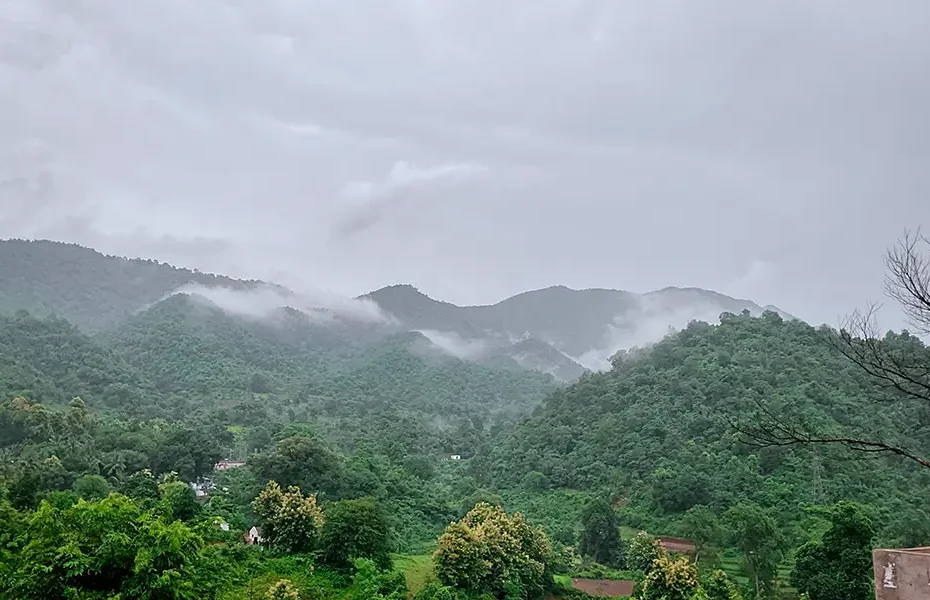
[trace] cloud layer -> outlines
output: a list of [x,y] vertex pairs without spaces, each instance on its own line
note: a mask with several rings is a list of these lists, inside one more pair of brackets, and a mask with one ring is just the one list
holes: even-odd
[[364,5],[310,0],[198,0],[6,0],[0,11],[0,235],[48,237],[90,244],[108,252],[152,256],[187,266],[359,294],[386,284],[406,281],[458,303],[489,302],[522,290],[555,284],[643,291],[676,284],[708,287],[774,304],[810,320],[830,321],[881,294],[881,253],[906,226],[930,223],[930,118],[930,68],[929,5],[921,0],[900,0],[891,11],[877,4],[803,0],[626,2],[607,0],[446,0],[385,0]]
[[268,285],[246,291],[217,286],[210,287],[201,285],[189,284],[182,287],[168,295],[185,294],[201,297],[218,306],[225,311],[235,315],[261,319],[271,317],[281,309],[286,307],[295,309],[307,314],[308,318],[322,322],[330,320],[332,316],[368,322],[388,323],[391,319],[373,301],[346,297],[342,295],[320,291],[293,293]]

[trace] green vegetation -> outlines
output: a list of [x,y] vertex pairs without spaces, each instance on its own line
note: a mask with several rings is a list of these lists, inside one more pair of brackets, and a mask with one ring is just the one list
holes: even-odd
[[[692,535],[695,530],[687,511],[702,505],[719,517],[736,504],[751,502],[766,510],[791,545],[807,539],[812,517],[803,507],[850,500],[873,506],[879,540],[890,545],[908,542],[901,520],[926,528],[921,492],[930,484],[930,470],[896,457],[851,452],[841,447],[800,445],[754,449],[731,424],[740,419],[752,420],[760,407],[831,433],[853,432],[911,445],[919,444],[923,407],[913,402],[887,403],[875,411],[872,398],[889,396],[830,345],[837,333],[766,313],[762,318],[725,314],[717,327],[697,322],[641,353],[638,359],[618,362],[611,372],[587,375],[574,385],[556,392],[533,416],[479,459],[475,473],[487,473],[498,487],[519,487],[527,472],[540,472],[550,488],[607,490],[621,506],[620,521],[638,528],[672,534]],[[930,365],[930,351],[911,336],[891,334],[883,342]],[[924,529],[917,536],[930,541],[930,530]]]
[[[930,518],[921,501],[930,473],[913,458],[926,453],[926,407],[909,389],[885,385],[836,349],[871,347],[914,369],[930,364],[930,349],[907,332],[866,340],[778,317],[723,314],[718,325],[696,322],[649,348],[615,354],[613,368],[562,387],[549,376],[500,364],[462,361],[439,352],[419,333],[349,319],[326,322],[286,307],[261,318],[239,317],[196,295],[165,295],[187,282],[204,283],[207,276],[142,261],[104,262],[70,246],[16,244],[0,248],[26,252],[1,269],[19,286],[0,293],[0,307],[28,307],[38,316],[8,310],[0,320],[0,598],[115,600],[194,598],[443,599],[582,597],[582,592],[563,589],[575,578],[635,581],[637,597],[726,600],[792,597],[803,591],[812,600],[868,598],[871,544],[918,545],[930,543]],[[77,282],[52,263],[72,251],[77,264],[101,266],[101,288],[77,295],[58,289]],[[455,314],[462,328],[491,318],[426,302],[418,309],[430,323]],[[802,441],[746,436],[746,423],[791,423],[774,434],[817,431]],[[693,543],[666,550],[657,535],[681,536]],[[114,291],[149,272],[161,275],[130,290]],[[242,535],[256,526],[260,545],[248,545]],[[245,464],[214,471],[219,460],[233,458]],[[33,261],[42,277],[27,273],[17,261]],[[234,290],[257,285],[216,279]],[[61,276],[60,282],[41,287],[33,281]],[[843,445],[886,452],[854,453]],[[903,458],[886,450],[912,448]]]
[[793,585],[800,591],[807,594],[810,600],[868,600],[873,597],[873,583],[869,574],[871,563],[869,555],[874,534],[871,521],[861,508],[846,501],[826,510],[819,510],[832,523],[821,539],[808,542],[798,549],[794,568],[791,577]]

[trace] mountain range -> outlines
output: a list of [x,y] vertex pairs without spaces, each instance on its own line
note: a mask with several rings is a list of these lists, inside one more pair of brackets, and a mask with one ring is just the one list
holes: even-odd
[[681,329],[694,319],[715,323],[721,313],[747,311],[756,316],[770,309],[785,318],[793,318],[776,308],[702,289],[669,287],[644,294],[608,289],[574,290],[561,285],[522,293],[492,305],[460,306],[434,299],[410,285],[402,284],[382,288],[354,299],[298,293],[272,283],[253,280],[242,280],[175,267],[158,261],[107,256],[85,247],[50,241],[0,240],[0,313],[27,310],[36,315],[59,315],[88,332],[107,331],[178,293],[194,294],[238,316],[265,316],[285,307],[300,311],[315,321],[338,322],[344,335],[358,335],[361,327],[383,333],[406,331],[419,333],[434,347],[454,357],[488,365],[514,366],[541,371],[566,382],[578,378],[586,369],[597,370],[608,367],[610,357],[619,350],[654,343],[673,329]]

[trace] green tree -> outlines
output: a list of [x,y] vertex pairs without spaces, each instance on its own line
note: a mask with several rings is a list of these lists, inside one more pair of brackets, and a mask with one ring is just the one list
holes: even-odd
[[639,596],[640,600],[692,600],[700,588],[697,568],[685,557],[674,559],[663,553],[660,557],[655,560],[642,583]]
[[374,561],[366,558],[356,558],[352,562],[355,572],[352,578],[352,584],[348,596],[350,600],[405,600],[409,597],[405,577],[401,573],[380,570]]
[[75,480],[71,490],[81,498],[90,501],[100,500],[108,495],[111,489],[110,485],[105,478],[99,475],[84,475]]
[[141,502],[145,504],[149,501],[157,501],[160,497],[160,491],[158,485],[152,472],[146,468],[131,475],[123,482],[120,488],[120,492],[130,498]]
[[345,500],[333,503],[326,508],[325,521],[321,529],[319,545],[322,559],[329,564],[341,569],[350,567],[354,558],[370,558],[381,570],[389,570],[391,566],[391,535],[389,523],[381,507],[371,497],[353,500]]
[[162,503],[173,518],[182,521],[189,521],[195,518],[201,512],[201,505],[197,502],[196,493],[189,485],[179,481],[172,481],[161,485]]
[[831,525],[820,540],[809,541],[798,549],[794,568],[791,575],[792,586],[809,596],[810,600],[870,600],[873,596],[871,548],[874,532],[871,520],[861,507],[853,503],[841,502],[831,507],[815,511],[830,520]]
[[702,584],[702,586],[707,596],[707,600],[742,600],[742,597],[736,585],[724,571],[717,569],[710,574]]
[[298,592],[291,581],[286,579],[279,579],[270,587],[266,596],[267,600],[301,600]]
[[621,568],[624,563],[623,548],[615,513],[611,505],[604,498],[598,498],[590,503],[582,514],[583,528],[579,550],[582,555],[590,558],[598,563]]
[[628,568],[645,573],[651,570],[653,562],[661,556],[662,550],[657,540],[646,532],[638,532],[629,543],[626,556],[626,561]]
[[773,585],[779,563],[784,557],[785,541],[775,520],[769,513],[755,503],[745,502],[732,506],[724,515],[724,522],[727,529],[727,536],[731,544],[740,550],[744,568],[750,577],[757,600],[769,596],[774,592]]
[[203,541],[182,523],[175,521],[170,523],[143,511],[126,496],[112,494],[96,503],[81,502],[65,510],[56,509],[44,501],[29,519],[27,530],[29,542],[22,548],[20,566],[13,578],[13,597],[46,600],[65,598],[104,598],[119,597],[136,600],[186,600],[199,597],[193,579]]
[[684,514],[681,520],[680,527],[683,535],[695,544],[694,562],[698,563],[701,557],[705,557],[709,549],[719,544],[722,538],[722,530],[716,514],[706,506],[700,505],[691,508]]
[[550,578],[547,564],[551,553],[551,543],[541,529],[531,526],[519,512],[509,516],[502,508],[485,503],[479,503],[460,520],[449,525],[439,539],[434,558],[437,577],[445,585],[475,594],[491,594],[498,597],[519,593],[526,597],[537,598],[544,594]]
[[292,486],[285,491],[274,481],[270,481],[252,503],[252,509],[261,520],[265,536],[271,545],[290,552],[302,552],[314,549],[320,530],[324,523],[323,514],[317,504],[315,495],[304,495],[299,488]]

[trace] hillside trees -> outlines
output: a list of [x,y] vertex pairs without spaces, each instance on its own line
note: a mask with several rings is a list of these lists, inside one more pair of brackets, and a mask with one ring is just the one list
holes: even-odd
[[179,521],[168,522],[144,512],[128,498],[113,494],[104,499],[93,503],[81,502],[63,511],[44,501],[29,518],[27,528],[29,542],[14,559],[16,570],[10,581],[10,597],[56,600],[65,597],[90,597],[89,593],[116,595],[127,598],[187,599],[196,597],[193,576],[202,543],[199,537]]
[[[802,503],[821,504],[845,499],[878,505],[880,514],[922,511],[921,490],[930,484],[930,470],[919,469],[915,464],[873,454],[851,454],[841,447],[800,445],[753,448],[731,427],[736,419],[750,414],[761,404],[774,414],[786,415],[828,431],[869,431],[882,438],[899,438],[910,444],[920,443],[927,417],[913,404],[897,403],[872,411],[874,387],[862,372],[826,343],[838,333],[766,313],[761,317],[723,314],[719,326],[696,322],[645,351],[637,360],[624,361],[608,372],[586,375],[577,383],[553,394],[531,417],[472,462],[481,485],[489,479],[504,489],[520,485],[528,472],[542,472],[553,489],[618,489],[626,499],[617,516],[639,529],[674,531],[695,501],[719,516],[741,499],[769,510],[793,544],[807,541]],[[893,518],[876,519],[879,538],[897,536]],[[903,349],[919,357],[928,350],[917,342]]]
[[[877,304],[854,314],[847,318],[838,336],[831,336],[827,341],[866,376],[874,386],[869,405],[859,410],[886,410],[890,404],[917,404],[924,411],[930,409],[930,353],[919,338],[907,332],[883,334],[876,321]],[[839,444],[861,452],[893,454],[907,459],[930,469],[930,449],[908,443],[915,431],[902,430],[886,436],[879,436],[867,429],[833,431],[814,427],[760,403],[761,424],[738,426],[750,443],[758,447],[781,447],[816,444]],[[912,327],[918,334],[930,334],[930,240],[919,231],[906,233],[886,254],[885,295],[897,302]]]

